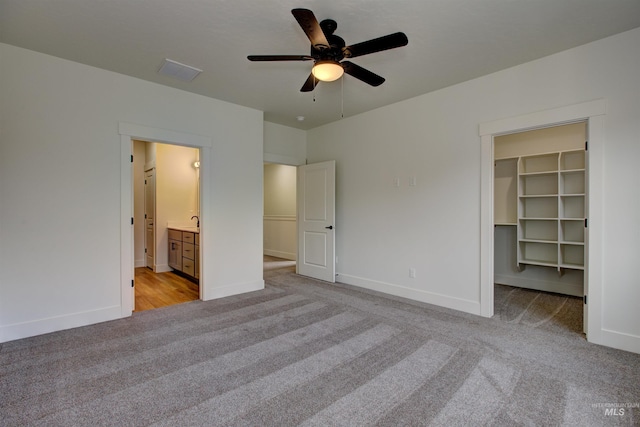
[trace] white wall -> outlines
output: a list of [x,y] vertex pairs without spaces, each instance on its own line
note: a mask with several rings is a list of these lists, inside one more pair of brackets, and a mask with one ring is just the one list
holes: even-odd
[[[633,184],[640,181],[640,140],[640,33],[637,29],[529,63],[311,130],[306,137],[309,163],[332,159],[337,161],[336,249],[339,260],[337,267],[340,281],[479,314],[480,274],[480,141],[478,127],[480,123],[605,98],[608,106],[605,122],[604,175],[604,244],[602,328],[610,338],[604,344],[640,352],[640,312],[636,309],[640,296],[640,281],[634,267],[640,256],[640,200]],[[416,268],[417,278],[409,278],[409,268]]]
[[264,254],[291,260],[295,260],[297,255],[296,186],[296,178],[297,168],[293,166],[274,164],[264,164],[264,171]]
[[121,164],[119,121],[208,137],[212,139],[209,193],[211,224],[207,224],[216,240],[207,256],[208,270],[206,286],[212,288],[211,295],[225,295],[262,288],[262,228],[263,116],[261,112],[7,45],[0,45],[0,342],[110,319],[122,317],[120,264],[120,194]]
[[296,166],[305,164],[306,158],[306,132],[301,130],[269,122],[264,122],[264,161],[266,162],[290,165]]

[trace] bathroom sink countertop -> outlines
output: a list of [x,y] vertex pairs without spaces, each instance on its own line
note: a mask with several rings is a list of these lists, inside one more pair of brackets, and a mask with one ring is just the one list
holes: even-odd
[[175,230],[182,231],[190,232],[199,233],[199,228],[197,227],[193,227],[183,226],[185,227],[177,226],[170,226],[167,228]]

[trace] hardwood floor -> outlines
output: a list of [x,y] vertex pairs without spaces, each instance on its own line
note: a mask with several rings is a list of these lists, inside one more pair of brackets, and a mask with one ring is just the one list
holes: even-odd
[[145,267],[135,268],[135,311],[137,312],[182,303],[199,299],[199,286],[185,278],[171,272],[161,273],[155,273],[150,269]]
[[[199,289],[198,285],[174,273],[169,272],[165,273],[154,273],[151,269],[144,267],[135,268],[135,312],[137,312],[178,304],[199,299]],[[286,260],[279,258],[268,256],[264,256],[264,270],[266,271],[283,268],[291,268],[295,270],[295,261]]]

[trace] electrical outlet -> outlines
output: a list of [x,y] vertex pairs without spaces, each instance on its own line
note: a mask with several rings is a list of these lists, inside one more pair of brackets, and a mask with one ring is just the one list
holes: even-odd
[[416,278],[416,269],[414,268],[410,268],[409,271],[409,277],[412,278]]

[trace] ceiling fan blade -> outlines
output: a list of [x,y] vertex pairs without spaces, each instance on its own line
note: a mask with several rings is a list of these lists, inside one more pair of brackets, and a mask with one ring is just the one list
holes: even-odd
[[314,89],[317,85],[319,81],[319,80],[315,78],[313,74],[310,74],[309,76],[300,90],[302,92],[310,92],[314,90]]
[[251,61],[303,61],[312,60],[313,57],[306,55],[250,55],[246,58]]
[[404,46],[408,44],[408,38],[403,32],[399,32],[356,44],[351,46],[343,47],[343,53],[346,58],[351,58],[386,50]]
[[349,61],[342,61],[341,64],[345,72],[346,73],[372,86],[379,86],[386,80],[382,77],[372,72]]
[[296,8],[292,9],[292,13],[295,18],[311,42],[312,46],[317,50],[329,49],[330,45],[315,16],[311,10],[299,8]]

